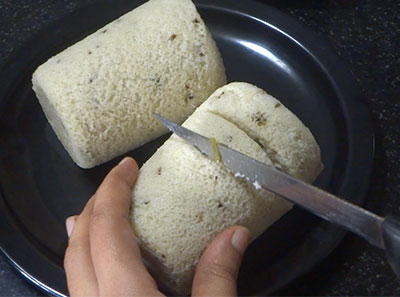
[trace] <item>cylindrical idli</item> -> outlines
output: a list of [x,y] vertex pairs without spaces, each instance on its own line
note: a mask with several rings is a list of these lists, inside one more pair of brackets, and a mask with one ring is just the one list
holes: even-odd
[[[212,238],[226,227],[237,224],[246,226],[251,232],[253,240],[291,208],[291,204],[286,200],[264,189],[256,190],[252,184],[232,175],[220,164],[204,155],[198,150],[173,134],[142,167],[132,195],[132,205],[131,218],[133,228],[139,238],[144,257],[153,274],[162,286],[167,288],[176,294],[188,294],[190,290],[195,267],[202,253]],[[184,126],[207,137],[212,137],[223,144],[267,164],[272,165],[290,174],[307,182],[312,182],[322,169],[319,147],[309,129],[279,101],[258,88],[246,83],[232,83],[219,89],[184,122]]]
[[80,167],[89,168],[109,160],[166,133],[166,129],[153,116],[153,112],[158,112],[177,122],[182,122],[214,91],[226,82],[222,59],[209,31],[190,0],[150,0],[50,59],[38,68],[33,75],[33,88],[50,123],[62,143],[72,158]]

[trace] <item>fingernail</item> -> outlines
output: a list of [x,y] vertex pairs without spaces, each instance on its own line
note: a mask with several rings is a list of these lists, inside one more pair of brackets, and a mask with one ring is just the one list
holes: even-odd
[[234,233],[231,240],[232,246],[242,255],[243,255],[249,243],[250,239],[250,233],[248,229],[243,227],[239,227]]
[[119,166],[120,165],[127,162],[129,159],[129,157],[125,157],[119,162]]
[[75,216],[71,216],[66,219],[66,228],[68,236],[69,238],[71,234],[75,223],[76,222],[76,218]]

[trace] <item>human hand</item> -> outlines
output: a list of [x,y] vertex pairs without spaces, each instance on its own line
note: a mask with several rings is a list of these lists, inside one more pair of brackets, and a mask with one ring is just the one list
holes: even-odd
[[[130,224],[129,211],[132,189],[138,175],[138,166],[132,158],[124,158],[121,163],[111,170],[79,216],[72,216],[67,219],[66,224],[69,240],[65,255],[64,262],[70,296],[163,296],[153,279],[142,262],[140,251]],[[202,256],[197,266],[194,278],[192,292],[192,296],[236,296],[236,281],[242,256],[249,242],[250,236],[249,232],[245,227],[233,226],[219,233],[212,241]]]

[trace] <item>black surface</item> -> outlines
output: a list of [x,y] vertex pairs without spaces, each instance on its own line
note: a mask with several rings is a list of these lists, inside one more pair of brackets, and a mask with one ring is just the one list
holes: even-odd
[[382,235],[385,247],[388,260],[389,263],[398,277],[400,277],[400,218],[392,216],[387,216],[384,220],[382,224]]
[[[306,3],[293,5],[307,8],[293,7],[292,3],[287,1],[280,4],[282,9],[293,14],[301,21],[307,22],[313,29],[328,35],[338,51],[352,67],[370,102],[375,119],[378,123],[377,154],[376,168],[368,208],[380,213],[387,213],[391,209],[397,210],[394,198],[398,192],[398,165],[398,120],[398,103],[395,99],[399,81],[396,71],[399,63],[397,53],[394,49],[396,41],[392,36],[398,36],[398,17],[396,13],[397,3],[393,1],[376,2],[372,1],[363,1],[357,6],[350,4],[335,4],[321,5],[316,9]],[[398,290],[398,285],[379,251],[368,246],[356,238],[349,236],[347,240],[321,265],[315,269],[315,273],[310,273],[280,294],[320,294],[395,295]],[[20,44],[40,27],[37,23],[50,23],[73,8],[76,2],[50,1],[37,1],[38,7],[29,6],[27,1],[14,1],[12,5],[1,4],[1,13],[14,22],[21,18],[19,27],[12,23],[2,26],[3,33],[1,38],[9,43],[2,47],[4,60],[15,45]],[[10,287],[24,295],[34,293],[21,286],[13,286],[16,280],[6,268],[3,273],[8,277],[1,278],[5,285],[5,294],[12,294]],[[11,31],[18,32],[15,39],[8,37]],[[371,62],[373,57],[377,57],[378,61]],[[80,5],[85,5],[82,0]]]

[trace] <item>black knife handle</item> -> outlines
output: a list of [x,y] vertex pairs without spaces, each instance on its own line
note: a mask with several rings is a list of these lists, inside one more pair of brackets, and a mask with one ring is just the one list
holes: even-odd
[[382,226],[382,235],[388,261],[398,278],[400,278],[400,219],[393,216],[389,216],[384,219]]

